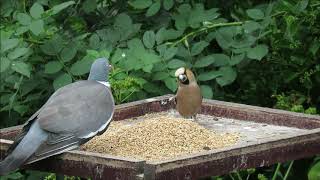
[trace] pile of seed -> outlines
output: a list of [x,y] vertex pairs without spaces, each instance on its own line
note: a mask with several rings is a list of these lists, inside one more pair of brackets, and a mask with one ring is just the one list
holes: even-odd
[[218,134],[203,127],[193,121],[174,117],[167,114],[148,114],[136,120],[115,121],[111,123],[107,131],[103,134],[94,138],[83,146],[82,148],[87,151],[103,153],[125,157],[149,160],[160,160],[173,158],[182,155],[228,146],[235,144],[239,138],[238,134],[232,134],[228,133],[224,134]]

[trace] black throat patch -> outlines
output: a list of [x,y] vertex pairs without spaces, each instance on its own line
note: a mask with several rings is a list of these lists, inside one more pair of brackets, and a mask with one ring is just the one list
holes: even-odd
[[182,84],[187,85],[189,84],[189,79],[187,79],[187,80],[182,82],[181,80],[181,82]]

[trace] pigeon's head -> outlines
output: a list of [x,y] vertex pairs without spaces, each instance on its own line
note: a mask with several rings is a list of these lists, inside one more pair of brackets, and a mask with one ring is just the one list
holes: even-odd
[[96,59],[91,66],[90,73],[88,79],[89,80],[101,81],[106,82],[108,81],[108,74],[111,67],[109,64],[107,59],[105,58],[98,58],[100,59]]

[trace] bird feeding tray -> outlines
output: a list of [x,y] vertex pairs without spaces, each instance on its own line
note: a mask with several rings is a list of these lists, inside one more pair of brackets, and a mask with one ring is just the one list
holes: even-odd
[[[122,157],[106,154],[76,150],[72,151],[25,166],[24,168],[36,170],[54,172],[62,174],[84,177],[90,177],[94,179],[144,179],[148,180],[159,179],[197,179],[201,177],[220,175],[233,171],[250,168],[266,166],[279,162],[298,159],[315,155],[320,153],[320,116],[309,115],[253,106],[210,100],[204,100],[197,121],[201,126],[219,133],[238,133],[240,138],[236,143],[221,148],[211,149],[194,153],[187,154],[164,160],[148,160],[126,157]],[[174,111],[174,103],[168,99],[173,95],[167,95],[143,100],[120,105],[117,106],[113,119],[115,121],[125,120],[141,116],[152,113],[162,113]],[[15,137],[20,131],[23,126],[16,126],[0,130],[0,152],[2,158]]]

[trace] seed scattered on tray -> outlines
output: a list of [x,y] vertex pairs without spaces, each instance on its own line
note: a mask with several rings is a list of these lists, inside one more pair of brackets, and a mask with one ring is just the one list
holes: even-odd
[[104,153],[123,157],[150,160],[161,160],[168,159],[188,154],[229,146],[234,144],[239,140],[239,135],[230,133],[220,134],[216,133],[205,128],[193,121],[162,113],[155,114],[150,114],[133,119],[121,121],[115,121],[111,123],[109,128],[104,134],[97,136],[87,143],[82,146],[85,151]]

